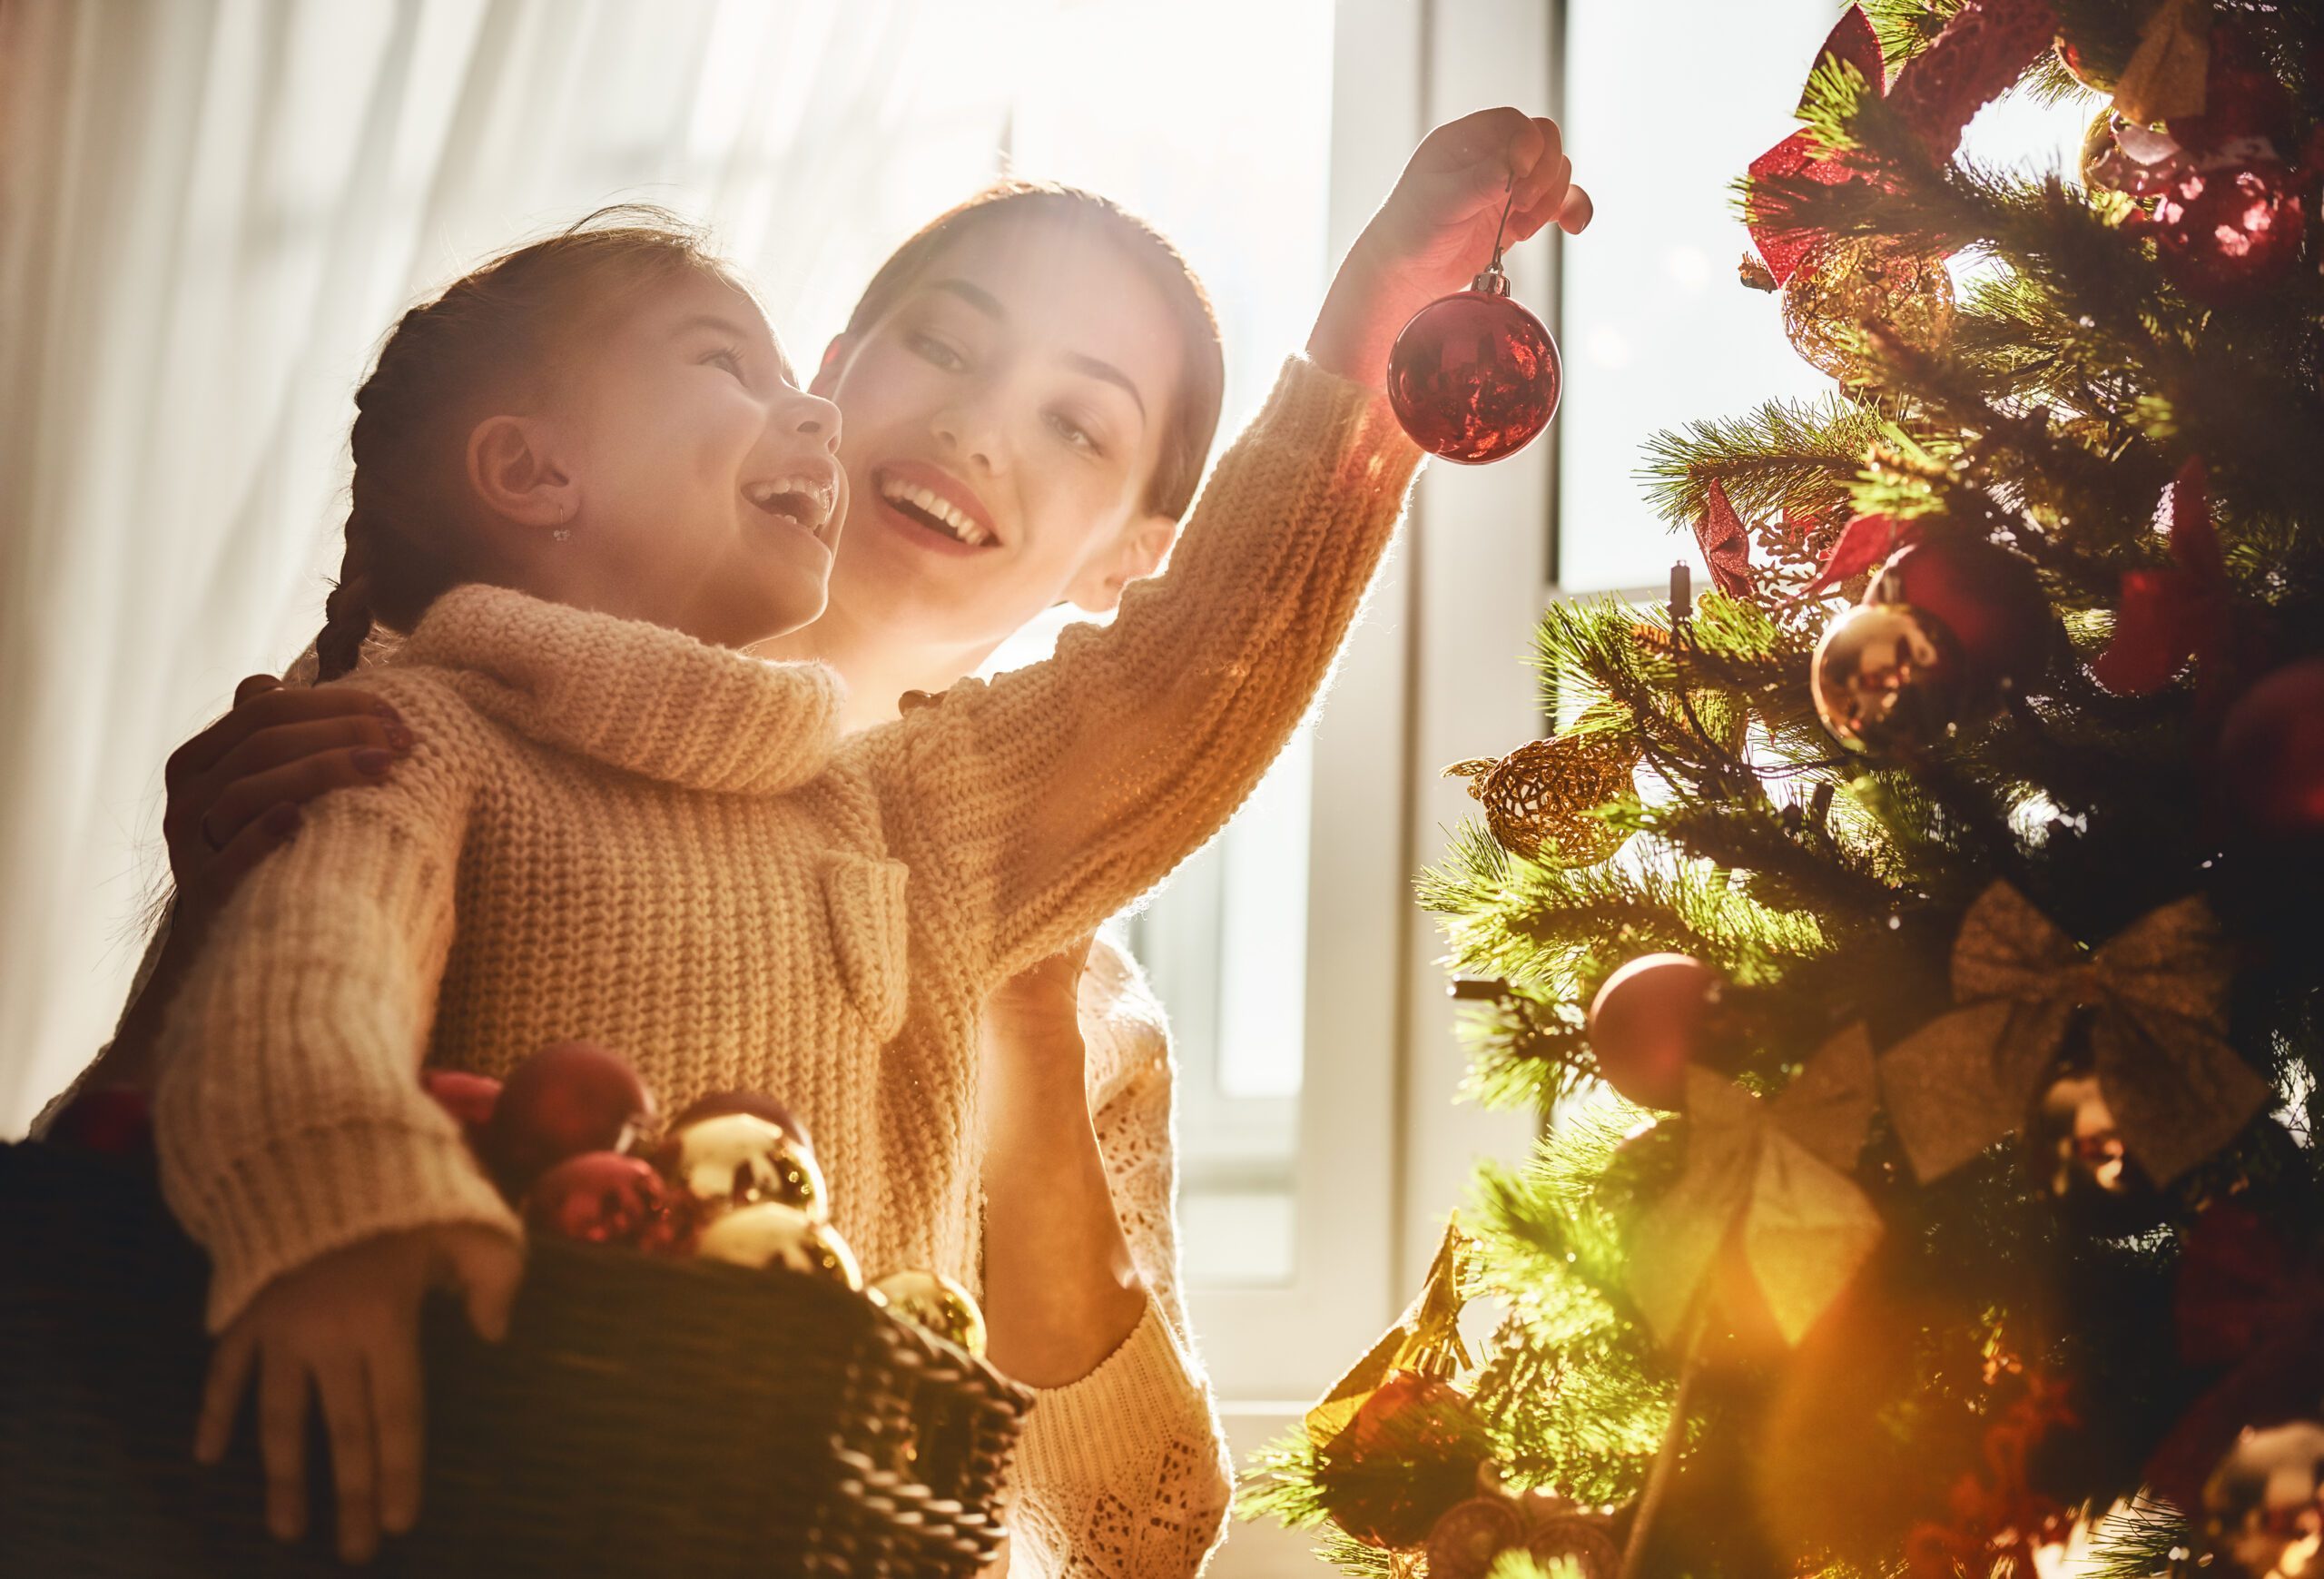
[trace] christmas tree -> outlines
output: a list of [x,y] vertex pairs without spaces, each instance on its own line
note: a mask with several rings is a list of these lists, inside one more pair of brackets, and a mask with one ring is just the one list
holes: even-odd
[[[1832,394],[1709,419],[1658,439],[1645,474],[1659,512],[1697,537],[1717,586],[1652,609],[1606,600],[1552,607],[1537,644],[1552,738],[1460,766],[1485,814],[1422,883],[1475,1009],[1475,1095],[1541,1111],[1547,1138],[1522,1168],[1487,1168],[1412,1310],[1249,1477],[1246,1509],[1315,1527],[1344,1569],[1456,1579],[1560,1567],[1584,1574],[2030,1574],[2043,1548],[2071,1546],[2080,1573],[2324,1573],[2324,1174],[2314,1142],[2324,1043],[2324,494],[2308,466],[2324,453],[2324,18],[2312,0],[1885,0],[1849,12],[1827,40],[1799,102],[1801,129],[1738,180],[1751,243],[1736,311],[1777,311]],[[2078,170],[2032,177],[1979,168],[1958,153],[1971,115],[2008,92],[2086,100],[2093,116]],[[1499,1322],[1473,1353],[1457,1326],[1471,1301]]]

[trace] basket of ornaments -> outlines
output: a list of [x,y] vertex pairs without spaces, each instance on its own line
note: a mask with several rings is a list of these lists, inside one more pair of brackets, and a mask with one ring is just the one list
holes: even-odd
[[[755,1092],[714,1094],[657,1125],[647,1092],[621,1059],[587,1043],[544,1049],[503,1082],[434,1070],[421,1077],[528,1224],[527,1274],[505,1341],[482,1343],[447,1301],[424,1318],[426,1476],[418,1526],[385,1543],[370,1571],[441,1579],[465,1575],[972,1575],[995,1557],[1009,1458],[1029,1396],[982,1359],[982,1320],[966,1289],[932,1271],[899,1270],[868,1284],[827,1218],[827,1191],[808,1134],[780,1101]],[[197,1466],[189,1451],[209,1344],[201,1323],[208,1265],[161,1204],[142,1100],[126,1092],[85,1092],[43,1141],[0,1147],[0,1535],[10,1570],[47,1574],[222,1574],[241,1579],[335,1572],[322,1425],[310,1420],[310,1535],[286,1545],[265,1532],[255,1432],[246,1416],[222,1466]]]

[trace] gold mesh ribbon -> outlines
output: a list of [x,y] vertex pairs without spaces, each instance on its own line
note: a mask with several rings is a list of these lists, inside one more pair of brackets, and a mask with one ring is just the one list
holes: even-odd
[[2127,1146],[2159,1183],[2167,1183],[2227,1142],[2271,1097],[2271,1088],[2224,1040],[2230,961],[2228,942],[2203,900],[2192,896],[2155,910],[2095,951],[2085,951],[2007,883],[1996,883],[1981,895],[1965,916],[1952,955],[1952,983],[1958,1008],[1915,1031],[1880,1060],[1882,1094],[1916,1173],[1924,1181],[1946,1174],[2019,1127],[2054,1062],[2077,1009],[2088,1009],[2093,1071]]
[[1630,1293],[1664,1342],[1678,1341],[1728,1235],[1739,1233],[1744,1260],[1786,1342],[1796,1343],[1843,1289],[1878,1242],[1883,1225],[1850,1174],[1877,1103],[1870,1038],[1860,1022],[1843,1030],[1819,1049],[1787,1090],[1768,1102],[1716,1073],[1693,1065],[1687,1070],[1688,1157],[1680,1176],[1639,1224],[1628,1281]]
[[1470,759],[1444,768],[1443,776],[1466,778],[1470,794],[1482,804],[1489,831],[1503,847],[1528,859],[1540,858],[1546,845],[1569,863],[1586,865],[1609,858],[1629,835],[1588,814],[1607,803],[1634,793],[1633,774],[1640,755],[1635,737],[1622,732],[1576,727],[1551,738],[1530,743],[1499,759]]
[[2142,25],[2140,44],[2117,82],[2112,108],[2128,121],[2148,126],[2168,117],[2202,113],[2205,107],[2209,56],[2210,0],[2162,0]]
[[1304,1417],[1309,1439],[1318,1446],[1330,1445],[1393,1371],[1410,1369],[1441,1378],[1454,1375],[1472,1362],[1457,1325],[1465,1304],[1464,1265],[1474,1242],[1449,1218],[1444,1238],[1429,1268],[1418,1294],[1400,1318]]

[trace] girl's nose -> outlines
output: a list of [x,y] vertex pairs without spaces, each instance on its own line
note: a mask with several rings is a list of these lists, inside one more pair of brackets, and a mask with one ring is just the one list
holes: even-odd
[[841,437],[842,419],[840,410],[834,403],[823,397],[803,391],[795,397],[796,409],[789,414],[792,430],[801,435],[822,439],[827,448],[835,451]]

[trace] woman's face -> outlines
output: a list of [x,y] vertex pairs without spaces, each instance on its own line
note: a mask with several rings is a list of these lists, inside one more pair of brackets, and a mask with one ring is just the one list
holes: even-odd
[[1099,229],[1049,216],[996,220],[974,228],[935,257],[893,308],[858,339],[839,342],[816,384],[848,413],[842,455],[852,500],[831,581],[832,611],[897,641],[986,649],[1047,607],[1069,597],[1088,607],[1108,607],[1125,578],[1152,570],[1176,526],[1144,507],[1181,376],[1180,329],[1167,297],[1117,239]]
[[559,576],[563,600],[671,626],[720,645],[742,646],[806,624],[821,614],[847,489],[838,460],[839,413],[830,402],[798,388],[763,314],[744,292],[711,276],[689,273],[675,284],[649,287],[588,346],[556,400],[557,435],[551,451],[570,472],[573,510],[566,538],[542,556]]

